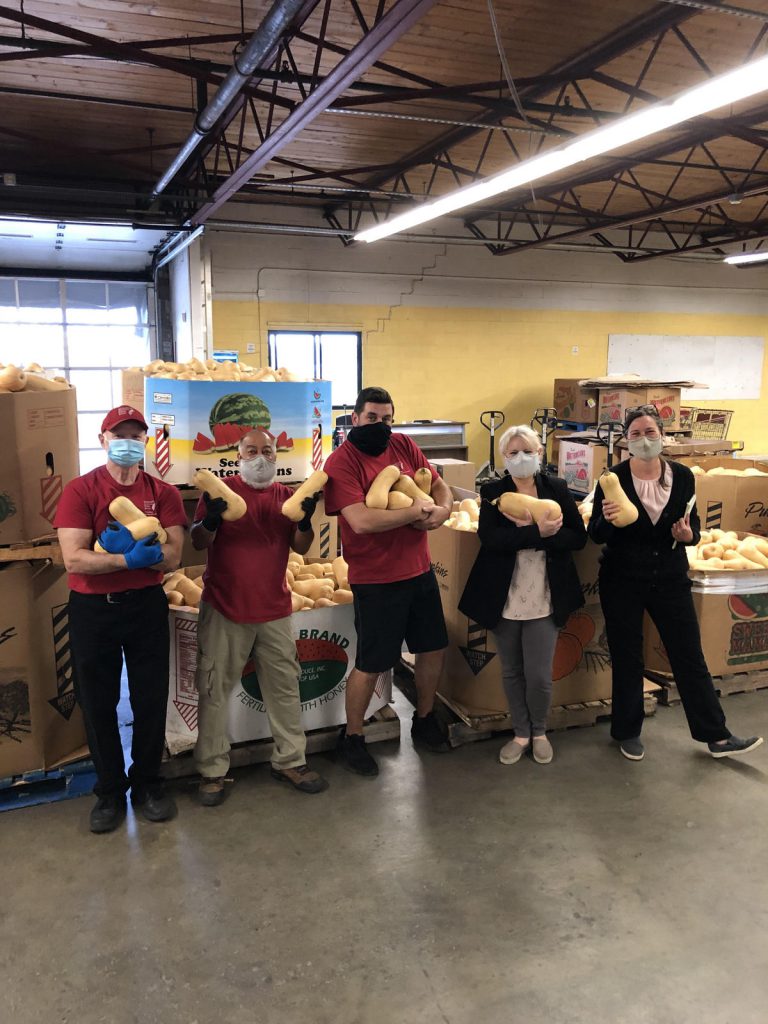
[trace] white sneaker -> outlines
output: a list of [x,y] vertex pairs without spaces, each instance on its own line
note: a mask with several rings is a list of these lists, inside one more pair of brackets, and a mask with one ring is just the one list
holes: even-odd
[[553,758],[553,749],[549,740],[544,734],[540,736],[534,736],[532,741],[533,747],[533,758],[536,763],[541,764],[548,764],[552,762]]
[[524,745],[512,740],[504,745],[499,752],[499,761],[501,764],[510,765],[517,763],[521,758],[523,754],[528,748],[529,744],[527,743]]

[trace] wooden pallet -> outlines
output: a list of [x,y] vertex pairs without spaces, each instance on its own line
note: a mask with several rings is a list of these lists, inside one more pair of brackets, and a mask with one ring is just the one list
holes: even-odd
[[8,545],[0,546],[0,563],[18,561],[44,560],[63,567],[63,559],[60,546],[55,533],[50,533],[38,538],[18,542]]
[[[737,672],[712,677],[716,689],[720,697],[744,693],[749,693],[768,688],[768,670]],[[674,677],[670,674],[646,670],[645,676],[661,686],[658,696],[659,703],[665,706],[674,706],[680,704],[681,700],[678,688],[674,681]]]
[[[386,704],[363,726],[367,744],[393,739],[400,739],[400,720],[393,708]],[[230,757],[230,768],[270,761],[274,746],[271,736],[257,740],[249,741],[232,746]],[[327,727],[306,732],[306,752],[310,754],[334,749],[339,737],[340,725]],[[197,774],[191,750],[172,756],[167,756],[162,765],[161,774],[166,778],[175,778]]]
[[[481,714],[472,712],[438,693],[439,698],[445,709],[441,715],[447,726],[450,746],[457,747],[466,743],[489,739],[495,734],[512,731],[512,723],[509,715],[498,713]],[[598,700],[584,703],[552,707],[547,718],[547,731],[558,731],[595,725],[600,721],[609,719],[611,714],[611,700]],[[651,684],[644,694],[644,712],[647,717],[655,714],[657,705],[656,695],[657,687]]]
[[40,770],[28,772],[18,776],[0,779],[0,812],[46,803],[55,802],[91,794],[96,781],[96,775],[93,762],[86,758],[54,770]]

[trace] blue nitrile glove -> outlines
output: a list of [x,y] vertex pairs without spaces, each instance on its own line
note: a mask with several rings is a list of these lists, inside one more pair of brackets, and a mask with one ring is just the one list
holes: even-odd
[[135,542],[133,537],[127,527],[115,521],[110,521],[103,532],[99,535],[98,542],[105,551],[110,554],[124,554],[132,548]]
[[162,549],[155,533],[148,537],[136,542],[131,549],[124,553],[128,569],[138,569],[149,568],[163,561]]
[[297,523],[297,529],[301,532],[308,532],[312,527],[311,520],[322,492],[318,491],[311,496],[304,498],[300,505],[301,509],[304,513],[303,519]]

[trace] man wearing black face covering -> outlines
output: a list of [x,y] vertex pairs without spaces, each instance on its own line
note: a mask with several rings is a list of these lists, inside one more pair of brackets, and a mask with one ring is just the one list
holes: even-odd
[[[388,391],[374,387],[363,389],[357,399],[347,440],[330,455],[323,467],[329,478],[325,488],[326,511],[340,516],[341,536],[354,600],[357,652],[355,667],[348,680],[345,697],[347,724],[340,737],[337,755],[345,767],[361,775],[377,776],[379,767],[364,745],[363,724],[378,676],[398,663],[403,641],[416,656],[415,682],[418,698],[411,731],[414,741],[434,751],[447,749],[445,732],[432,711],[442,668],[447,637],[439,593],[431,567],[426,533],[446,521],[452,508],[452,494],[427,461],[420,449],[406,434],[392,433],[393,403]],[[394,464],[402,474],[412,477],[417,469],[429,468],[433,476],[432,493],[403,510],[371,509],[364,504],[367,491],[380,471]]]

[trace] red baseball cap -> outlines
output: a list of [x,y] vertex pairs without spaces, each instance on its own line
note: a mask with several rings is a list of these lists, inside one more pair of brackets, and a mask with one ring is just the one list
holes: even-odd
[[148,428],[147,424],[141,412],[133,407],[126,405],[122,405],[114,408],[107,413],[102,423],[101,432],[111,431],[117,426],[125,422],[132,421],[137,421],[146,432]]

